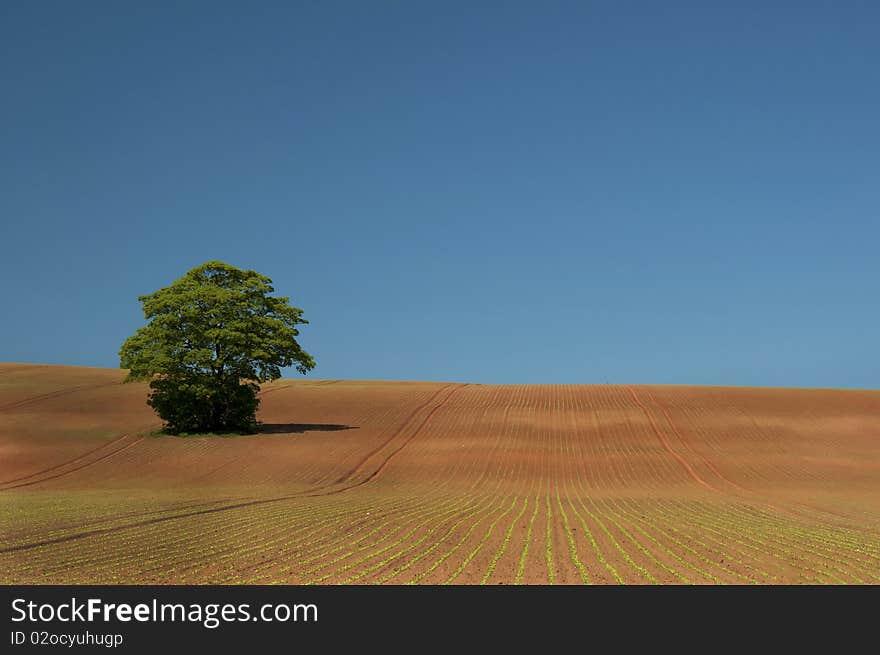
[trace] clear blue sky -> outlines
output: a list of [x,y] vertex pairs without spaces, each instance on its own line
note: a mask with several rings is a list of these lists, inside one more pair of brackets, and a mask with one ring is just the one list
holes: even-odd
[[318,359],[311,377],[549,383],[629,382],[879,388],[880,382],[880,4],[874,2],[318,2],[16,2],[0,6],[0,218],[2,224],[0,360],[118,367],[118,346],[144,321],[136,296],[161,288],[204,260],[219,259],[264,273],[306,313],[300,343]]

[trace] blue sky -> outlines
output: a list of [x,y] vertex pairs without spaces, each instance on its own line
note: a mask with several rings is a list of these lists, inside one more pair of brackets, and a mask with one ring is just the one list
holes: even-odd
[[873,2],[616,2],[284,2],[227,3],[7,2],[0,9],[0,171],[2,226],[0,360],[118,367],[118,347],[144,321],[136,296],[161,288],[204,260],[219,259],[264,273],[306,313],[300,342],[319,362],[311,378],[459,380],[489,383],[666,383],[880,388],[880,83],[880,5]]

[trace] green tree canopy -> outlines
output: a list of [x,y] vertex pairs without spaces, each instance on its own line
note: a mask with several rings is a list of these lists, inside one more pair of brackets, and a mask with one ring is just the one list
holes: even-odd
[[315,366],[315,361],[297,342],[297,325],[308,323],[302,316],[302,309],[290,306],[289,298],[269,296],[274,290],[271,279],[251,270],[242,270],[220,261],[209,261],[189,271],[170,286],[140,297],[145,317],[150,322],[125,341],[120,350],[120,367],[129,369],[127,380],[149,380],[152,391],[148,403],[165,421],[168,432],[253,431],[256,427],[259,383],[280,378],[282,368],[292,366],[304,374]]

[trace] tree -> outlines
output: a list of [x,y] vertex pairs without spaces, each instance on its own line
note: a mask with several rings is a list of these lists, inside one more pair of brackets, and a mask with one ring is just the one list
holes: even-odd
[[150,381],[151,394],[147,402],[166,423],[165,430],[173,434],[184,432],[251,432],[256,431],[259,383],[280,378],[282,368],[294,365],[302,375],[315,366],[315,360],[297,344],[297,325],[309,323],[302,316],[302,309],[290,306],[288,297],[272,297],[272,280],[252,270],[242,270],[220,261],[209,261],[189,271],[170,286],[138,298],[149,323],[124,342],[120,350],[120,367],[130,369],[126,381]]

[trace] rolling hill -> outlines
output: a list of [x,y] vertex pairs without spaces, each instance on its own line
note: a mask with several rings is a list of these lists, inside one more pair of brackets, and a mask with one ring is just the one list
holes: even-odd
[[177,437],[157,434],[158,420],[146,403],[146,384],[124,384],[122,370],[0,363],[0,583],[31,583],[556,584],[880,583],[880,391],[629,385],[488,385],[451,383],[284,379],[262,387],[261,434],[232,437]]

